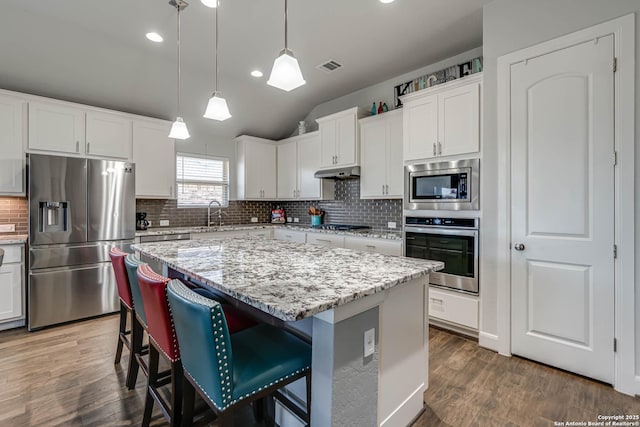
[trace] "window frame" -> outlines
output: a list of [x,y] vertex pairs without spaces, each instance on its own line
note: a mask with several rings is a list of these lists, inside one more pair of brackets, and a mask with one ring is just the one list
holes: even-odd
[[[203,184],[209,184],[225,186],[226,184],[226,200],[219,206],[216,205],[216,209],[220,207],[225,208],[229,207],[230,197],[230,162],[229,158],[220,156],[207,155],[184,152],[176,152],[176,172],[175,176],[176,180],[176,204],[178,209],[203,208],[207,208],[210,201],[196,204],[180,204],[180,184],[184,183]],[[226,182],[222,181],[195,181],[183,180],[178,176],[179,170],[178,163],[180,157],[217,161],[223,162],[223,167],[226,167]]]

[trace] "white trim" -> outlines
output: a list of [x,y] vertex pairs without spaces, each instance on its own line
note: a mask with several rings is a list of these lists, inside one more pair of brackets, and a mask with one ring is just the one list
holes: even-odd
[[510,317],[511,295],[510,243],[511,217],[510,182],[511,178],[510,157],[510,66],[524,60],[610,34],[614,34],[614,44],[615,54],[618,59],[618,68],[615,77],[615,144],[619,160],[615,179],[616,185],[615,200],[616,220],[615,241],[620,251],[615,267],[615,335],[618,340],[618,351],[615,357],[614,385],[617,391],[630,394],[640,394],[640,381],[635,374],[635,223],[635,156],[634,152],[635,134],[635,15],[634,13],[499,57],[497,63],[498,90],[497,94],[498,108],[498,212],[497,257],[498,269],[497,286],[498,352],[507,355],[511,352],[511,324]]
[[379,426],[384,427],[398,425],[402,425],[402,420],[411,419],[411,415],[420,414],[420,410],[423,406],[423,395],[425,388],[425,383],[423,383],[408,396],[398,407],[393,410],[389,416],[380,422]]
[[497,335],[480,331],[478,338],[478,345],[484,348],[486,348],[494,351],[499,352],[498,348],[499,346],[499,340]]

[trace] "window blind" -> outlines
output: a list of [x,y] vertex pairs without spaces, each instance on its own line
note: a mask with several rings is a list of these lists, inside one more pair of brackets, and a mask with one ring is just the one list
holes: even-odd
[[228,206],[229,192],[229,159],[178,153],[176,157],[176,180],[178,200],[178,207],[200,207],[207,206],[212,200],[216,200],[223,206]]

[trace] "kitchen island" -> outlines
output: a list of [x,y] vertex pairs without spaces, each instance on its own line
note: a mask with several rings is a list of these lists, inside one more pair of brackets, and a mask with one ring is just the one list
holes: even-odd
[[[252,237],[240,237],[213,241],[197,240],[138,244],[133,249],[163,263],[166,276],[180,274],[260,312],[308,335],[312,343],[312,426],[405,426],[421,413],[423,406],[423,394],[427,387],[428,361],[428,273],[444,268],[442,263],[402,257],[397,257]],[[374,335],[374,341],[367,347],[365,333]]]

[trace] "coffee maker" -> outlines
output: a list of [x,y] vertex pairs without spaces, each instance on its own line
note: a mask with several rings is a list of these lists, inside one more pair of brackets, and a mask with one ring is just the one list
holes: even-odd
[[136,215],[136,230],[147,230],[147,229],[149,225],[149,221],[146,220],[147,213],[145,212],[137,212]]

